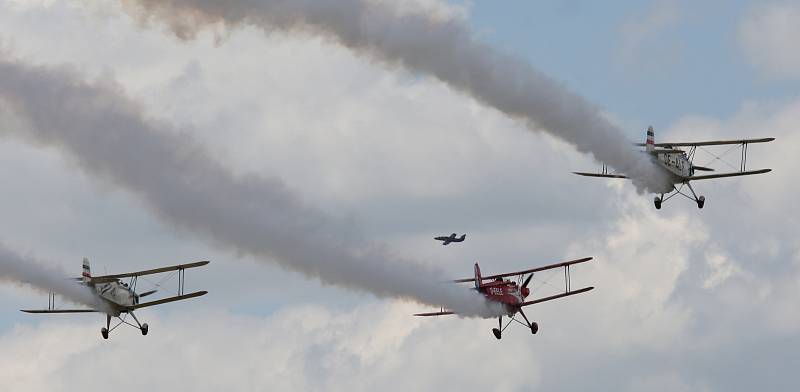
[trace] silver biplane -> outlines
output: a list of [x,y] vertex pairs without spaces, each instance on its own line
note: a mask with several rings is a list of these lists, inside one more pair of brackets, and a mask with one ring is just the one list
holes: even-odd
[[[99,276],[92,276],[88,259],[84,258],[82,276],[74,279],[80,284],[88,286],[97,297],[98,303],[105,306],[99,306],[95,309],[57,309],[55,305],[55,294],[50,292],[47,309],[31,309],[21,310],[22,312],[38,314],[91,313],[105,313],[107,321],[106,327],[101,328],[101,334],[104,339],[108,339],[109,333],[123,324],[139,329],[143,335],[147,335],[149,328],[147,323],[140,323],[133,311],[143,308],[197,297],[207,294],[207,291],[199,291],[186,294],[184,290],[186,269],[199,267],[207,265],[210,261],[203,261],[129,273]],[[139,278],[146,275],[159,274],[169,272],[178,273],[178,286],[177,295],[148,302],[140,302],[141,298],[148,296],[157,292],[157,288],[137,294],[136,288]],[[112,317],[119,320],[112,328],[111,323]],[[129,314],[136,324],[126,321]],[[123,282],[123,278],[129,278],[128,282]]]
[[[655,189],[655,193],[660,194],[654,198],[655,209],[660,209],[663,203],[678,194],[696,202],[698,207],[702,209],[705,203],[705,197],[697,195],[691,185],[691,181],[761,174],[770,172],[770,169],[747,170],[747,152],[749,144],[771,142],[776,138],[741,139],[735,140],[723,140],[699,142],[659,143],[654,143],[654,131],[652,126],[647,129],[646,143],[637,143],[636,146],[645,146],[645,153],[649,154],[658,167],[665,172],[671,181],[661,189]],[[591,177],[614,178],[628,178],[627,176],[607,171],[609,170],[604,165],[602,173],[573,172],[574,174]],[[697,171],[712,172],[716,170],[707,166],[716,161],[723,162],[735,170],[730,172],[696,175]],[[713,157],[710,162],[702,166],[695,165],[696,154],[698,149],[702,149]],[[740,149],[740,160],[738,168],[724,160],[723,156]],[[704,148],[708,146],[719,146],[721,145],[732,145],[719,156]],[[684,192],[684,187],[689,189],[691,196]],[[677,147],[689,147],[688,152]]]

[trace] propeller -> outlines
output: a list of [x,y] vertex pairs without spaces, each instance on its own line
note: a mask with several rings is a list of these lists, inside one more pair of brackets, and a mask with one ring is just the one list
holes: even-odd
[[530,282],[533,276],[533,273],[531,273],[525,280],[522,286],[522,288],[526,288]]
[[145,297],[152,294],[156,293],[159,290],[153,290],[149,291],[138,294],[139,297]]
[[714,171],[714,169],[700,166],[692,166],[693,171],[694,170],[701,171]]

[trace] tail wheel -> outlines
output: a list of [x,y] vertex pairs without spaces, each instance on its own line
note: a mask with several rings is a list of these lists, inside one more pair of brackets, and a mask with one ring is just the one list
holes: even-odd
[[141,332],[143,336],[148,334],[149,328],[149,327],[147,323],[143,323],[141,327]]
[[538,323],[534,322],[532,323],[531,324],[531,332],[532,334],[536,334],[538,332],[539,328]]
[[496,328],[493,328],[492,331],[496,339],[500,340],[502,336],[501,337],[501,333],[500,329]]
[[101,327],[101,334],[103,338],[104,339],[108,339],[109,335],[109,332],[107,328],[103,327],[102,329]]
[[701,209],[704,207],[705,199],[705,197],[704,196],[700,196],[697,201],[698,208]]

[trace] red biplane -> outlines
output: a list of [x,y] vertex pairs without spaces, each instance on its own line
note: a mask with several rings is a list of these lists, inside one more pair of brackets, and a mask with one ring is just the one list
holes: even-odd
[[[501,339],[503,331],[513,322],[517,322],[530,329],[532,334],[536,334],[538,330],[538,323],[529,321],[522,308],[527,306],[586,292],[591,290],[595,287],[587,287],[571,291],[570,282],[570,266],[590,261],[592,257],[578,259],[521,271],[487,276],[482,276],[478,263],[474,264],[475,278],[456,279],[453,283],[461,283],[474,282],[474,289],[481,293],[490,301],[497,302],[503,305],[510,319],[504,326],[502,315],[498,317],[500,327],[492,329],[496,339]],[[527,301],[525,300],[532,292],[528,287],[535,273],[564,267],[565,287],[565,292]],[[414,316],[433,316],[452,315],[457,313],[443,309],[437,312],[415,314]],[[517,314],[521,315],[525,323],[515,318]],[[509,277],[516,277],[517,281],[505,279]],[[522,280],[526,274],[530,274],[526,278]]]

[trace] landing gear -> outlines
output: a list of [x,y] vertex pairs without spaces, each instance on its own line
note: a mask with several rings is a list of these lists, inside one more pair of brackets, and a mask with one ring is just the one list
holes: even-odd
[[492,331],[496,339],[500,340],[502,336],[501,335],[501,330],[497,328],[493,328]]
[[524,312],[520,306],[519,311],[519,312],[523,317],[531,331],[532,334],[536,334],[538,331],[538,324],[535,322],[531,323],[526,316]]
[[[669,192],[666,196],[662,193],[661,195],[654,198],[654,204],[656,209],[661,209],[663,203],[667,201],[676,195],[680,195],[696,202],[698,208],[703,209],[705,202],[705,196],[698,196],[693,189],[689,181],[682,183],[679,186],[673,187],[673,191]],[[687,186],[691,193],[692,194],[684,193],[683,188]]]
[[492,331],[496,339],[500,340],[502,337],[502,333],[512,322],[516,322],[530,329],[531,333],[536,334],[540,328],[536,322],[530,322],[521,307],[516,310],[518,314],[520,314],[525,321],[525,323],[515,318],[516,314],[512,314],[508,322],[504,327],[503,322],[503,318],[501,315],[498,319],[498,328],[493,328]]
[[[110,332],[114,330],[118,327],[124,324],[135,328],[139,329],[142,335],[145,336],[149,333],[149,327],[147,323],[142,324],[138,320],[132,311],[128,311],[126,315],[121,315],[113,316],[119,319],[112,328],[110,324],[112,316],[107,314],[107,318],[106,327],[101,328],[101,334],[104,339],[108,339]],[[134,320],[136,324],[127,321],[127,315],[130,315]]]
[[103,338],[107,340],[109,336],[110,328],[111,315],[107,315],[107,323],[106,327],[101,328],[101,334]]
[[692,187],[690,183],[687,182],[686,184],[690,190],[697,204],[699,209],[703,209],[705,201],[705,197],[703,196],[698,197]]
[[492,331],[496,339],[500,340],[502,336],[503,323],[502,316],[501,316],[498,318],[499,322],[499,327],[497,328],[493,328]]
[[137,324],[143,336],[147,335],[149,328],[149,327],[147,323],[141,324],[138,320],[133,312],[129,312],[129,313]]

